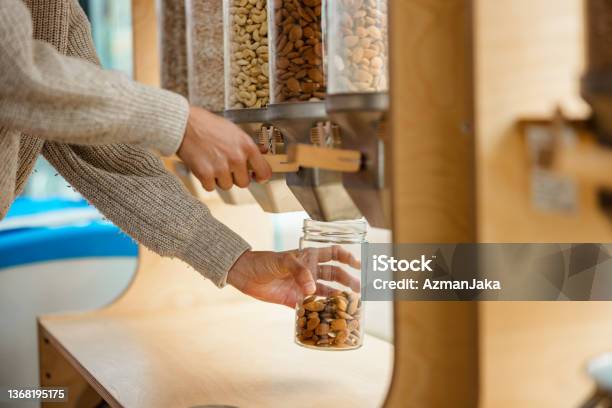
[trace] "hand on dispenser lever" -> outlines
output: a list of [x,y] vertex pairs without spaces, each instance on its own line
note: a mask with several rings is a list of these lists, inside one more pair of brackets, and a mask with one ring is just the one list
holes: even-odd
[[356,269],[361,268],[361,263],[351,253],[339,246],[331,246],[323,248],[311,248],[282,252],[256,251],[247,251],[239,258],[228,273],[227,282],[245,294],[266,302],[282,304],[293,308],[303,295],[310,295],[316,293],[325,297],[333,289],[315,280],[320,280],[339,283],[356,291],[360,291],[360,280],[339,266],[319,264],[331,261],[347,265]]
[[208,191],[213,191],[217,185],[224,190],[228,190],[235,184],[240,187],[247,187],[250,181],[247,164],[249,163],[255,175],[255,179],[259,182],[269,179],[272,175],[270,167],[251,138],[238,127],[226,119],[200,108],[191,107],[184,137],[177,154],[199,180],[204,188]]

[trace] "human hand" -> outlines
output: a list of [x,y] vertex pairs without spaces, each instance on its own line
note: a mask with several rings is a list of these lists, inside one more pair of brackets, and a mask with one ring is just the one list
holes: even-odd
[[247,251],[239,258],[228,273],[227,282],[242,292],[263,301],[280,304],[293,308],[303,295],[310,295],[316,293],[325,297],[332,289],[324,284],[315,281],[320,280],[339,283],[356,291],[360,291],[360,279],[339,266],[331,265],[319,265],[332,260],[359,270],[361,263],[351,253],[338,245],[322,248],[311,248],[282,252],[258,251]]
[[234,184],[240,187],[248,187],[250,180],[247,163],[250,165],[258,182],[268,180],[272,175],[270,167],[251,138],[238,127],[226,119],[198,107],[191,107],[184,137],[177,154],[198,179],[207,191],[213,191],[217,185],[224,190],[230,189]]

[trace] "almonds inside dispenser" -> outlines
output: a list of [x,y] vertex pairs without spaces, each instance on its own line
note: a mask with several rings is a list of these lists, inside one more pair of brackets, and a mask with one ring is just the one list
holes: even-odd
[[271,24],[272,86],[271,103],[311,101],[318,101],[324,99],[326,91],[324,69],[323,37],[322,26],[322,7],[321,0],[275,0],[270,3]]

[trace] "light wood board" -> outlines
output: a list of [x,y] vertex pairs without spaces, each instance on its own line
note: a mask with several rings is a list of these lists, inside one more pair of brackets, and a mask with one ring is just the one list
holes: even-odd
[[[595,188],[587,183],[580,184],[578,211],[571,213],[554,213],[538,211],[532,206],[529,190],[529,165],[524,147],[514,125],[517,120],[527,117],[551,116],[559,105],[567,115],[578,118],[587,116],[589,110],[579,96],[579,82],[583,66],[583,13],[581,0],[479,0],[476,9],[476,61],[478,212],[479,238],[487,242],[612,242],[612,224],[596,206]],[[591,392],[592,384],[584,373],[584,364],[590,356],[612,348],[612,303],[580,302],[492,302],[480,304],[480,338],[481,406],[486,408],[525,407],[574,407]]]
[[346,407],[375,407],[381,404],[386,394],[392,356],[392,345],[373,337],[365,337],[363,349],[350,352],[323,352],[301,348],[292,342],[294,311],[282,307],[251,301],[226,304],[222,303],[156,312],[126,313],[117,309],[104,311],[85,316],[53,318],[45,319],[43,325],[52,342],[57,342],[72,361],[78,361],[87,379],[95,379],[94,388],[114,407],[191,407],[213,404],[247,407],[302,407],[323,406]]

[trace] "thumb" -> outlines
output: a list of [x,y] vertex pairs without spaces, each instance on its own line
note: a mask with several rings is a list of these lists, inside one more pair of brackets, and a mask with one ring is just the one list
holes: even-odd
[[295,281],[297,285],[302,291],[306,295],[310,295],[316,293],[316,284],[314,280],[313,276],[310,270],[301,262],[293,256],[290,257],[291,261],[289,265],[289,270]]

